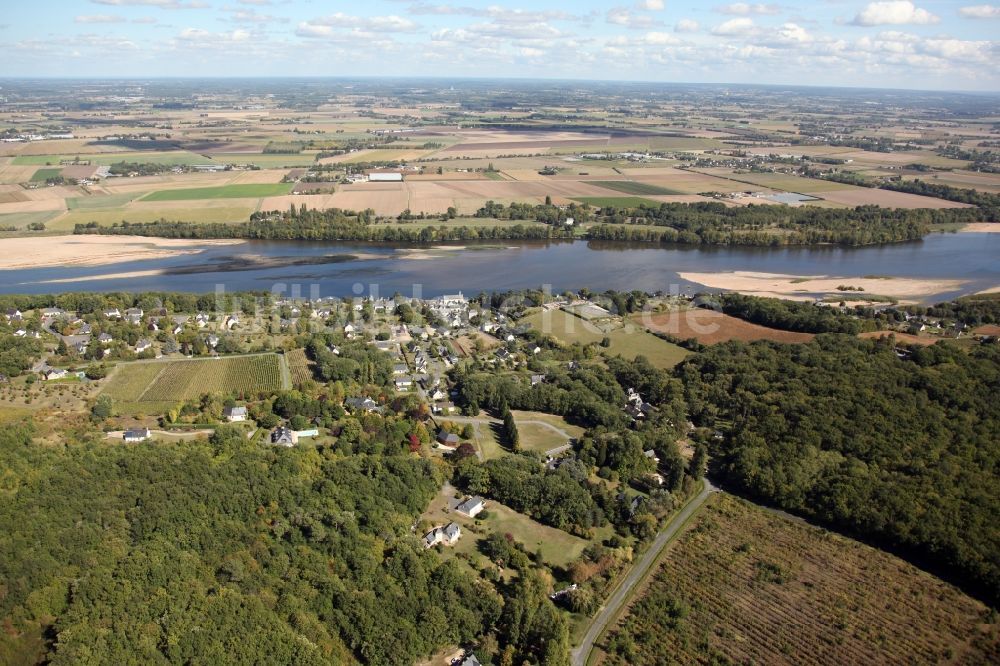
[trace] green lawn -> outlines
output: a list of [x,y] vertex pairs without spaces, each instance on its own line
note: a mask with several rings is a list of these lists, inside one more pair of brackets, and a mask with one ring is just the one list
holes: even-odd
[[632,195],[676,195],[685,193],[679,191],[647,183],[632,181],[590,181],[588,184],[599,186],[608,189]]
[[568,344],[576,342],[583,344],[600,343],[604,337],[609,337],[610,345],[605,351],[612,356],[619,355],[625,358],[632,359],[640,355],[645,356],[653,366],[663,369],[672,368],[690,354],[687,350],[656,337],[644,329],[628,324],[623,325],[617,317],[613,323],[597,323],[588,322],[559,310],[545,312],[539,311],[522,320],[539,330],[551,335]]
[[276,196],[288,194],[293,184],[285,183],[263,183],[261,184],[240,184],[211,187],[164,190],[153,192],[143,197],[142,201],[169,201],[259,197]]
[[598,207],[609,207],[632,208],[638,207],[642,205],[653,206],[660,206],[659,202],[652,200],[639,197],[574,197],[573,200],[593,206]]
[[434,527],[454,521],[462,527],[462,536],[455,546],[442,548],[442,553],[447,557],[462,554],[474,557],[472,561],[485,563],[485,557],[478,552],[477,542],[492,533],[510,534],[532,553],[540,549],[544,560],[548,565],[563,567],[577,559],[590,542],[561,530],[546,526],[498,502],[487,499],[485,517],[478,520],[470,519],[457,513],[444,510],[450,496],[443,492],[437,495],[421,518]]
[[43,182],[51,178],[55,178],[61,174],[61,168],[39,168],[32,176],[30,180],[32,182]]

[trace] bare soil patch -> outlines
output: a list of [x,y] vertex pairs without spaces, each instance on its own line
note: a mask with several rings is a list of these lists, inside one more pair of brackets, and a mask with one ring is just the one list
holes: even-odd
[[815,338],[813,334],[779,330],[751,323],[713,310],[701,309],[685,309],[655,314],[636,314],[632,320],[654,332],[666,333],[681,339],[695,338],[698,342],[708,345],[734,340],[748,341],[765,340],[783,343],[806,343]]

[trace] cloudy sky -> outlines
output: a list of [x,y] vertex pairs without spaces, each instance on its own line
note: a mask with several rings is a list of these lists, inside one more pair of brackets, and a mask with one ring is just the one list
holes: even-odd
[[668,0],[599,1],[480,0],[367,0],[360,2],[293,0],[39,0],[32,2],[6,2],[0,17],[0,76],[250,76],[269,75],[349,76],[353,75],[519,77],[701,82],[737,82],[1000,91],[1000,5],[950,0],[823,0],[759,3]]

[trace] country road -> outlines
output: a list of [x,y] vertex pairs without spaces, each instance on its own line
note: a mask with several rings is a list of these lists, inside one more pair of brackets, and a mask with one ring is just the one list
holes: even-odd
[[717,490],[706,477],[703,488],[670,522],[658,535],[639,561],[634,565],[620,584],[594,617],[579,646],[572,651],[571,662],[573,666],[585,666],[596,641],[630,598],[635,587],[645,576],[668,543],[677,533],[690,517],[698,511],[710,494]]

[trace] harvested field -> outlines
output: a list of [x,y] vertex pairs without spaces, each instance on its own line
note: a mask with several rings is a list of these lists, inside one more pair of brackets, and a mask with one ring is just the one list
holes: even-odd
[[850,206],[876,205],[888,208],[931,209],[960,208],[967,208],[971,205],[918,195],[873,188],[858,188],[834,190],[828,189],[814,191],[809,193],[829,201]]
[[996,336],[1000,336],[1000,325],[984,325],[978,327],[973,330],[973,333],[977,335]]
[[784,331],[755,324],[712,310],[699,308],[677,310],[661,313],[642,313],[634,315],[632,321],[652,331],[668,334],[684,340],[692,338],[703,344],[709,345],[732,340],[750,341],[765,340],[783,343],[803,343],[814,339],[814,334]]
[[605,653],[596,661],[607,665],[700,664],[870,664],[997,663],[1000,658],[1000,629],[985,605],[898,558],[855,541],[771,513],[726,494],[712,496],[698,518],[666,552],[658,571],[620,623],[621,633],[610,631],[601,646]]
[[600,208],[635,208],[643,205],[650,206],[656,206],[658,202],[653,200],[639,197],[623,197],[606,196],[602,197],[574,197],[573,201]]

